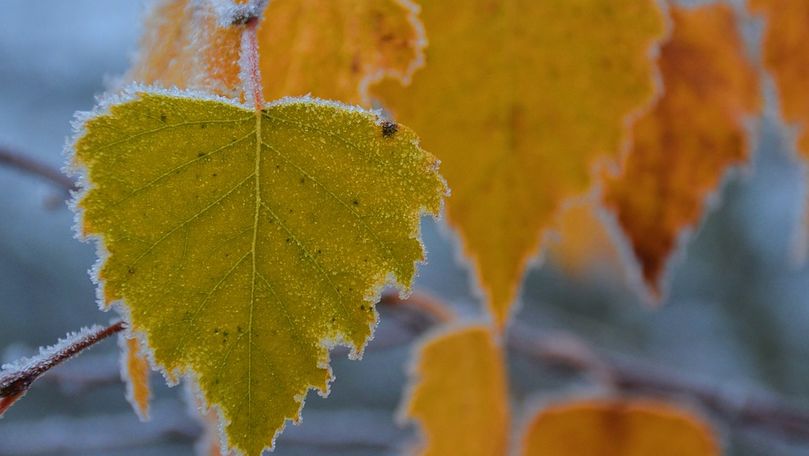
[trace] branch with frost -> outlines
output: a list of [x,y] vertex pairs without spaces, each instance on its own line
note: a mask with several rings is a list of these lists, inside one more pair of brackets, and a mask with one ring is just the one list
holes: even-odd
[[45,179],[52,184],[58,187],[66,193],[77,189],[76,183],[68,177],[55,168],[12,150],[0,147],[0,165],[15,169],[22,172]]
[[123,330],[126,326],[121,320],[106,327],[96,325],[70,334],[52,346],[41,348],[38,355],[28,358],[24,358],[15,362],[3,365],[0,371],[0,416],[2,416],[8,408],[28,391],[35,380],[54,367],[100,341]]

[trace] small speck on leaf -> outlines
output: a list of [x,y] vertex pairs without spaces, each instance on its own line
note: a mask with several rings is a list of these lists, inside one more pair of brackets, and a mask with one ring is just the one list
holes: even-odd
[[382,122],[381,128],[383,137],[389,138],[395,135],[398,131],[398,125],[394,122],[386,120]]

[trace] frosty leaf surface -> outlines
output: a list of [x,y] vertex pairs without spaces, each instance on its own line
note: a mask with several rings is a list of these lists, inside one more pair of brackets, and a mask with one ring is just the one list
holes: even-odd
[[620,176],[609,179],[604,192],[604,203],[614,212],[638,259],[645,282],[655,296],[660,296],[666,265],[682,232],[695,226],[704,214],[708,197],[716,191],[730,167],[744,163],[750,155],[750,142],[744,121],[759,112],[762,105],[756,68],[746,59],[744,47],[731,6],[716,4],[694,8],[670,7],[673,24],[672,36],[662,47],[659,62],[665,91],[651,112],[639,119],[633,130],[633,145]]
[[326,394],[331,376],[327,348],[334,343],[345,344],[360,354],[376,323],[375,296],[388,277],[407,287],[424,252],[417,234],[422,212],[437,213],[445,190],[434,158],[419,147],[416,136],[404,126],[382,122],[374,113],[311,99],[283,99],[255,112],[228,100],[198,98],[189,94],[135,90],[126,99],[85,120],[75,144],[75,165],[86,170],[86,190],[76,204],[82,215],[80,230],[86,236],[98,236],[108,254],[98,270],[104,307],[122,299],[133,331],[143,334],[157,364],[172,381],[187,373],[195,378],[207,403],[220,409],[229,445],[248,455],[259,455],[288,419],[298,420],[302,401],[310,387]]
[[587,191],[593,182],[592,170],[601,163],[619,158],[626,135],[628,117],[649,103],[655,90],[651,52],[664,30],[662,13],[656,0],[509,0],[505,1],[473,0],[461,8],[453,1],[423,1],[421,17],[429,40],[424,68],[416,72],[410,85],[404,88],[398,81],[384,81],[370,90],[398,119],[418,131],[426,147],[443,161],[442,171],[454,193],[447,203],[448,221],[461,235],[465,254],[471,259],[491,312],[500,326],[506,321],[529,259],[536,253],[544,231],[551,225],[563,201]]
[[611,400],[578,400],[555,405],[541,411],[530,420],[522,437],[522,447],[519,454],[523,456],[642,456],[720,456],[719,447],[711,429],[703,420],[691,413],[661,402],[638,400],[629,401]]
[[[349,103],[369,105],[366,92],[368,84],[383,77],[407,81],[412,73],[423,61],[423,50],[426,44],[415,6],[408,0],[272,0],[266,7],[258,30],[259,64],[263,79],[263,91],[266,99],[312,94],[319,97],[338,100]],[[147,83],[158,83],[166,87],[199,88],[237,97],[241,89],[239,59],[240,32],[237,27],[222,27],[214,10],[207,3],[188,0],[162,0],[147,18],[138,58],[128,76],[130,80]]]
[[505,366],[500,348],[493,337],[491,328],[483,325],[473,325],[453,329],[427,340],[416,355],[412,391],[404,407],[404,415],[419,423],[424,442],[417,454],[433,456],[455,454],[471,456],[497,456],[506,454],[508,439],[509,409]]

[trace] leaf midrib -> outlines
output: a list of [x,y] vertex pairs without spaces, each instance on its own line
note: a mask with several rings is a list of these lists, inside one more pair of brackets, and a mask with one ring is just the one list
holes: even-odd
[[249,308],[249,316],[247,333],[248,337],[247,345],[248,349],[247,409],[248,447],[252,449],[253,432],[251,432],[252,428],[252,353],[253,319],[254,310],[257,269],[256,256],[259,218],[262,201],[261,196],[260,174],[262,135],[262,115],[261,110],[257,106],[255,114],[256,123],[255,132],[256,143],[254,153],[254,189],[255,193],[254,218],[251,252],[252,262],[251,287],[251,292]]

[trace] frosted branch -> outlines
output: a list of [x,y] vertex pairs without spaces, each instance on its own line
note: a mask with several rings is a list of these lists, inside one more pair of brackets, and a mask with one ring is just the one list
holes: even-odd
[[107,327],[103,327],[98,325],[69,334],[52,346],[41,348],[39,354],[30,358],[25,358],[12,363],[3,365],[0,371],[0,416],[17,400],[25,394],[31,386],[33,382],[49,370],[100,341],[123,330],[126,326],[121,320]]

